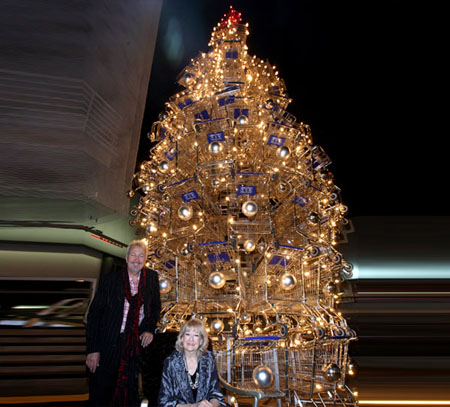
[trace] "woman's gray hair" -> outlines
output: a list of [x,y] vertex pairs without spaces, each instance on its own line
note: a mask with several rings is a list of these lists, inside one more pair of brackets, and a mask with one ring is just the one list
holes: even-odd
[[182,327],[177,337],[175,347],[179,352],[184,352],[182,340],[183,336],[188,329],[191,329],[195,331],[200,334],[201,338],[201,342],[199,347],[197,351],[197,358],[199,359],[203,353],[207,352],[208,342],[208,335],[206,331],[205,327],[203,323],[200,319],[192,318],[186,322]]
[[144,250],[145,254],[145,259],[147,259],[148,253],[148,248],[146,243],[142,240],[134,240],[129,243],[129,244],[126,251],[126,257],[128,260],[129,253],[132,247],[140,247]]

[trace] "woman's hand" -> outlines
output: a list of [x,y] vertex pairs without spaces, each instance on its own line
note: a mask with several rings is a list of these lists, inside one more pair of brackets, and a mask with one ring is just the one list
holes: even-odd
[[201,401],[195,405],[198,407],[213,407],[213,404],[207,400],[203,400]]

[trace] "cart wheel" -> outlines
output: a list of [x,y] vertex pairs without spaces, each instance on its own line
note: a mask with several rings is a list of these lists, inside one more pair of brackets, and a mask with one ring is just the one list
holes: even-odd
[[345,262],[343,265],[343,269],[350,272],[353,271],[353,264],[351,263]]
[[287,325],[283,324],[282,324],[280,328],[280,330],[281,336],[286,337],[288,336],[288,333],[289,329]]
[[334,254],[329,255],[329,259],[335,264],[336,264],[340,263],[342,259],[342,255],[341,255],[337,253],[332,253]]
[[319,339],[323,339],[325,337],[325,333],[326,333],[325,329],[321,327],[317,327],[319,328],[315,328],[315,333],[317,338]]
[[313,246],[310,251],[311,255],[311,256],[316,257],[319,255],[320,255],[320,248],[317,246]]
[[355,331],[352,329],[348,328],[346,331],[346,336],[348,336],[350,338],[356,338],[357,336],[356,331]]
[[335,201],[339,198],[338,197],[337,193],[333,192],[335,193],[331,193],[329,197],[329,198],[331,201]]
[[333,336],[336,336],[341,337],[346,335],[344,334],[346,334],[344,329],[339,327],[340,328],[335,328],[333,332]]
[[347,279],[352,277],[353,275],[353,264],[349,263],[345,262],[347,263],[343,263],[343,266],[341,272],[343,277]]

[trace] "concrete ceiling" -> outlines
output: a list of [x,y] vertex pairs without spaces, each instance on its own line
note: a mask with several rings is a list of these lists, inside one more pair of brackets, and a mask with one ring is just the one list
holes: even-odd
[[0,168],[0,217],[1,221],[16,220],[29,220],[66,221],[83,224],[87,221],[111,215],[126,216],[130,203],[125,194],[134,171],[142,121],[162,4],[162,0],[99,0],[94,2],[85,0],[15,0],[1,2],[0,9]]

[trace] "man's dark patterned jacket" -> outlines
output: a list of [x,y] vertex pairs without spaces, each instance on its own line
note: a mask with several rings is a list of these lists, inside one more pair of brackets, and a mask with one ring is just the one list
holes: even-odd
[[[116,347],[119,341],[119,337],[123,316],[125,294],[123,285],[121,272],[110,272],[105,278],[99,286],[96,294],[88,313],[86,334],[87,340],[87,353],[100,352],[102,362],[108,361],[113,351],[113,347]],[[161,308],[158,276],[156,272],[152,270],[146,269],[146,290],[144,296],[144,318],[139,326],[139,334],[145,331],[154,333]]]

